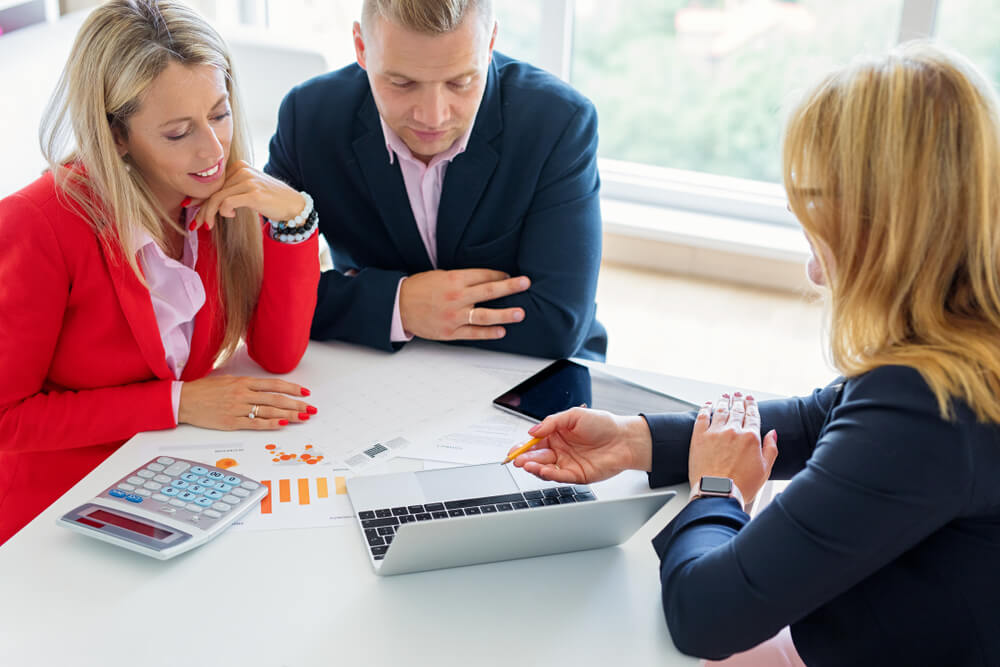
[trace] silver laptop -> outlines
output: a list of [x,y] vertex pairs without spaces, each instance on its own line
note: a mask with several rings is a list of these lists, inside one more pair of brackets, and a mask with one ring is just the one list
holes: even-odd
[[548,486],[519,472],[516,480],[509,467],[493,463],[482,465],[348,478],[346,487],[373,566],[378,575],[390,575],[605,547],[623,543],[676,494],[673,490],[605,500],[599,499],[591,487],[578,485]]

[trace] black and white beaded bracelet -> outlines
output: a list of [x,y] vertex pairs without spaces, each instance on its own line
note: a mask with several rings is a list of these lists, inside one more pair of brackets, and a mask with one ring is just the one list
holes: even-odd
[[273,240],[286,243],[299,243],[311,237],[316,231],[318,227],[318,214],[314,207],[312,197],[304,191],[300,193],[305,199],[306,203],[301,213],[293,219],[286,221],[275,221],[268,219],[270,226],[270,235]]

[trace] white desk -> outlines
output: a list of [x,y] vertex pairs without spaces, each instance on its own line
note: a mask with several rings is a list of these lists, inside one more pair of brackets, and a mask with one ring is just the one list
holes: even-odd
[[[682,506],[685,489],[622,547],[383,578],[373,574],[357,527],[233,532],[170,561],[160,562],[80,535],[55,525],[56,517],[97,494],[125,472],[150,459],[164,444],[222,442],[253,437],[253,432],[219,433],[186,426],[170,431],[142,434],[131,440],[0,549],[0,663],[16,667],[63,665],[275,665],[520,665],[694,665],[698,662],[676,652],[662,617],[657,559],[649,541]],[[394,363],[395,356],[347,345],[313,343],[298,370],[287,377],[316,388],[341,371]],[[696,402],[715,395],[717,386],[671,377],[634,373],[633,378]],[[526,376],[547,362],[448,346],[448,355],[523,368]],[[648,490],[644,474],[620,476],[598,487],[602,496]],[[444,346],[410,343],[399,355],[440,355]],[[245,359],[236,359],[227,372],[260,374],[260,369]],[[309,398],[323,411],[323,395]]]

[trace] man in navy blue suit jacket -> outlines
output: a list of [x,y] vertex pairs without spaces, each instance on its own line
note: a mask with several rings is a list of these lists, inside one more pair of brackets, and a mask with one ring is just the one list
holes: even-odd
[[[577,355],[603,360],[608,338],[596,318],[594,302],[601,251],[596,112],[587,99],[551,74],[493,51],[496,29],[490,1],[392,3],[385,0],[366,0],[354,37],[358,63],[315,78],[296,87],[283,100],[265,171],[314,196],[322,231],[332,250],[334,270],[322,274],[311,337],[321,340],[339,339],[391,350],[413,337],[462,341],[485,348],[553,358]],[[398,6],[424,4],[427,11],[405,13]]]

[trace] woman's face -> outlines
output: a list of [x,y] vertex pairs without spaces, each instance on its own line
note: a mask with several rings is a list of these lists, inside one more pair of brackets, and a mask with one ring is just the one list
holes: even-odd
[[232,117],[224,72],[211,65],[187,65],[171,62],[153,82],[141,97],[138,111],[127,120],[128,138],[117,137],[119,154],[127,155],[166,210],[174,210],[184,198],[206,199],[223,186],[233,132]]

